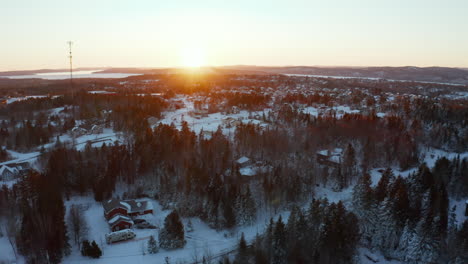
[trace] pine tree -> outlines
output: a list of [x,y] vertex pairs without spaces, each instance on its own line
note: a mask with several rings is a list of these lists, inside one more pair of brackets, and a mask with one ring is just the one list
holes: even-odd
[[371,187],[371,179],[369,174],[365,173],[361,178],[354,188],[353,191],[353,206],[357,215],[360,216],[365,210],[369,210],[373,201],[373,191]]
[[171,249],[182,248],[185,246],[186,242],[184,235],[184,227],[176,210],[174,210],[165,218],[164,227],[159,234],[159,239],[160,247],[166,249]]
[[275,226],[275,227],[273,235],[273,254],[272,263],[275,264],[285,264],[286,262],[287,253],[286,248],[286,241],[285,226],[282,220],[282,217],[280,216]]
[[236,218],[238,225],[248,225],[253,224],[256,218],[256,207],[254,199],[252,197],[251,192],[249,187],[248,186],[244,194],[241,194],[237,196],[236,204],[235,208],[238,213]]
[[404,261],[407,255],[407,251],[411,242],[412,237],[413,239],[413,234],[414,232],[410,226],[408,220],[399,239],[398,247],[397,252],[395,255],[396,258]]
[[371,187],[371,181],[370,176],[367,172],[361,178],[354,188],[353,193],[353,205],[354,211],[361,221],[360,222],[360,228],[363,235],[364,239],[367,243],[370,243],[375,231],[375,227],[377,223],[376,217],[377,209],[376,204],[375,206],[373,195],[374,193]]
[[148,243],[148,253],[151,254],[156,254],[159,250],[159,248],[155,239],[154,236],[151,235],[149,240]]
[[352,145],[350,144],[349,143],[343,155],[343,163],[342,161],[343,167],[343,172],[342,170],[344,181],[344,186],[348,186],[350,180],[354,178],[356,174],[356,157],[355,151]]
[[388,257],[391,257],[395,254],[394,249],[398,245],[399,241],[399,229],[395,220],[393,216],[393,205],[392,201],[387,197],[380,205],[378,208],[377,219],[375,227],[375,235],[371,237],[372,239],[372,245],[380,249],[383,254]]
[[389,184],[394,181],[394,177],[393,172],[390,168],[387,168],[382,174],[382,175],[376,187],[375,192],[375,197],[377,201],[379,203],[383,201],[388,194]]
[[101,250],[95,241],[93,240],[92,244],[91,242],[91,246],[90,255],[89,256],[93,258],[100,258],[102,256],[102,252]]
[[81,254],[84,256],[90,256],[91,249],[91,245],[88,240],[84,240],[82,243],[81,250]]
[[233,263],[239,264],[248,263],[248,258],[249,260],[248,254],[248,250],[246,241],[244,235],[244,233],[242,233],[239,241],[238,250],[238,254],[236,255],[235,262]]

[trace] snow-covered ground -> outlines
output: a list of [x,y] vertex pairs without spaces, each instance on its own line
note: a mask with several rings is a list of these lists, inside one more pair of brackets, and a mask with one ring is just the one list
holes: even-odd
[[2,236],[4,237],[0,237],[0,263],[6,263],[4,264],[15,263],[23,263],[24,259],[20,256],[18,262],[17,261],[15,257],[15,255],[10,243],[6,235]]
[[[425,150],[423,160],[422,158],[421,162],[425,162],[429,168],[433,168],[437,160],[442,157],[446,157],[447,159],[451,160],[459,156],[461,159],[468,158],[468,152],[460,153],[448,152],[438,149],[428,148],[430,149]],[[411,168],[407,170],[401,170],[397,167],[392,167],[393,172],[395,176],[399,175],[403,177],[407,177],[418,170],[418,168]],[[372,186],[376,186],[382,174],[379,170],[383,171],[386,168],[373,168],[370,172],[372,182]]]
[[195,110],[193,102],[186,97],[179,97],[184,103],[185,107],[178,109],[175,111],[164,113],[164,118],[157,123],[167,124],[168,125],[174,124],[177,129],[182,129],[182,122],[187,122],[188,126],[198,135],[200,131],[209,132],[215,132],[220,125],[224,135],[232,135],[235,130],[235,126],[231,126],[230,128],[226,127],[226,118],[232,118],[240,121],[243,123],[251,123],[263,126],[267,125],[259,120],[251,117],[255,116],[260,117],[265,113],[266,115],[271,109],[266,109],[263,111],[250,112],[246,111],[241,111],[236,114],[232,114],[214,113],[203,116],[194,117],[193,113]]
[[102,90],[97,90],[95,91],[88,91],[89,94],[115,94],[115,92],[106,91]]
[[[64,259],[63,263],[146,263],[164,263],[164,258],[169,257],[172,263],[191,263],[195,261],[195,256],[198,256],[198,261],[204,255],[219,256],[236,248],[241,234],[243,231],[247,240],[251,242],[257,233],[263,232],[266,221],[266,217],[262,218],[253,226],[242,227],[232,231],[232,235],[227,231],[216,231],[208,226],[198,218],[190,218],[193,225],[193,232],[185,232],[187,243],[184,248],[180,249],[167,251],[162,249],[156,254],[148,254],[146,250],[149,236],[153,235],[157,241],[159,229],[133,229],[137,236],[132,240],[109,245],[105,243],[105,234],[109,232],[109,227],[103,215],[103,209],[101,204],[94,201],[90,195],[85,197],[73,197],[70,201],[66,201],[66,206],[69,208],[71,204],[82,205],[87,209],[84,214],[89,226],[88,239],[97,241],[103,252],[103,256],[99,259],[92,259],[82,256],[75,245],[73,247],[72,254]],[[146,220],[158,227],[163,227],[164,219],[170,212],[170,210],[162,210],[160,205],[156,200],[151,200],[154,208],[154,214],[145,216]],[[183,219],[184,224],[186,227],[189,219]]]
[[309,114],[316,117],[320,115],[322,115],[331,111],[333,111],[336,113],[336,117],[338,118],[342,118],[345,113],[352,114],[360,113],[360,110],[355,110],[357,109],[352,110],[349,106],[345,106],[341,105],[340,106],[328,107],[324,109],[319,109],[315,107],[310,106],[303,109],[302,108],[302,113]]
[[41,98],[45,98],[48,96],[42,95],[34,95],[36,96],[31,96],[17,97],[13,97],[6,100],[6,104],[10,104],[15,102],[31,99]]
[[[64,134],[58,137],[62,144],[69,144],[73,145],[76,149],[80,151],[85,148],[87,143],[90,142],[92,147],[102,147],[103,144],[111,145],[117,142],[122,143],[121,136],[121,132],[116,132],[112,129],[106,128],[101,133],[97,134],[88,134],[75,138],[75,140],[72,139],[69,134]],[[0,165],[4,165],[27,162],[34,168],[37,169],[34,165],[41,153],[40,151],[35,151],[24,153],[17,152],[12,150],[6,150],[13,159],[3,162],[1,162]],[[43,146],[46,150],[52,148],[56,143],[56,138],[52,142],[38,147],[35,149],[40,150]],[[10,187],[16,183],[18,179],[14,179],[9,181],[0,181],[0,186],[4,184]]]
[[384,264],[401,264],[402,262],[394,260],[386,260],[384,256],[383,256],[378,252],[373,252],[366,248],[359,248],[358,251],[358,259],[360,264],[371,264],[375,263]]

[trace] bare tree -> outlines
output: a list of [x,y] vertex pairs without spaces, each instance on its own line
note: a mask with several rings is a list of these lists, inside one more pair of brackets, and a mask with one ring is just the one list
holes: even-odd
[[71,205],[69,214],[68,219],[70,230],[73,236],[75,243],[79,245],[80,247],[80,242],[82,238],[86,237],[88,231],[88,227],[85,219],[84,216],[82,208],[76,205]]

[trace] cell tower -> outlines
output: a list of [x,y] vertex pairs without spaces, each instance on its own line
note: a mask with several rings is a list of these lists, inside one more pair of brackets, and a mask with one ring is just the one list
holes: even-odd
[[[72,46],[73,42],[72,41],[68,41],[67,43],[69,47],[69,55],[70,71],[70,88],[73,89],[73,76],[72,59]],[[73,95],[73,90],[72,93]]]

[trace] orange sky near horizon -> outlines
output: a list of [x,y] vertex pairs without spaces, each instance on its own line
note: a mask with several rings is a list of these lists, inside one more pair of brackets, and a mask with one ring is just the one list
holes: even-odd
[[39,69],[63,69],[68,67],[67,40],[73,40],[74,67],[173,67],[196,66],[247,65],[276,66],[294,65],[313,66],[429,66],[468,67],[468,15],[468,1],[454,0],[373,1],[369,0],[352,1],[338,0],[324,1],[312,0],[270,1],[262,0],[253,2],[244,0],[224,3],[219,1],[156,1],[146,0],[128,1],[124,0],[74,1],[45,0],[41,1],[16,0],[3,3],[0,13],[0,24],[2,28],[2,39],[0,51],[0,71]]

